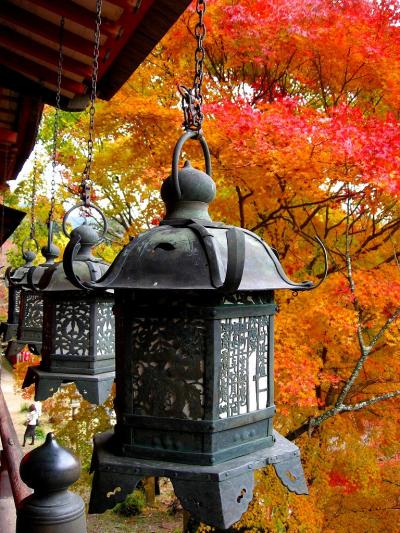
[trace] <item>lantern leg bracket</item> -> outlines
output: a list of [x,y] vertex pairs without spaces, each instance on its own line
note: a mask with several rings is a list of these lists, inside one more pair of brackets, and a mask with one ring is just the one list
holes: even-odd
[[18,323],[14,323],[4,322],[0,324],[0,334],[5,342],[9,341],[16,337],[18,328]]
[[183,507],[196,519],[218,528],[226,529],[239,520],[251,501],[254,487],[254,470],[273,464],[279,478],[288,489],[298,494],[308,494],[300,459],[300,453],[297,446],[274,431],[274,445],[225,462],[209,466],[200,466],[156,460],[143,459],[118,455],[115,445],[116,440],[112,432],[106,432],[95,436],[91,469],[94,473],[89,509],[89,513],[100,513],[113,507],[124,499],[137,485],[142,478],[152,476],[168,477],[172,481],[176,495],[180,500]]
[[84,399],[94,404],[102,404],[108,397],[111,391],[111,388],[115,378],[115,372],[107,372],[93,375],[89,374],[85,375],[45,371],[36,366],[32,366],[28,368],[22,387],[23,389],[35,383],[35,400],[43,401],[53,395],[63,383],[74,383]]
[[17,363],[17,357],[19,353],[23,348],[25,345],[25,343],[18,342],[17,340],[13,339],[9,341],[9,342],[6,349],[5,354],[6,359],[13,365]]

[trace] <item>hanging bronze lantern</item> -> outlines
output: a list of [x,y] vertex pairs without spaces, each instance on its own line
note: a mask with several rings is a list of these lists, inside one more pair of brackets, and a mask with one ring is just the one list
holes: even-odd
[[[144,476],[169,476],[184,508],[201,521],[220,528],[227,527],[238,520],[251,501],[254,483],[253,470],[272,463],[283,484],[298,494],[307,492],[298,448],[273,430],[274,403],[273,388],[273,323],[275,311],[274,290],[306,291],[314,287],[311,282],[295,283],[288,279],[272,249],[253,232],[211,221],[207,206],[216,194],[206,140],[196,132],[187,132],[179,141],[174,153],[172,174],[163,184],[161,194],[166,206],[166,215],[160,226],[138,236],[118,256],[105,276],[98,283],[82,283],[75,275],[72,259],[81,242],[78,233],[71,238],[64,255],[65,273],[75,284],[97,290],[114,289],[116,324],[116,391],[115,406],[117,421],[114,432],[96,436],[92,467],[95,472],[89,512],[102,512],[124,498]],[[178,158],[184,142],[190,138],[199,138],[205,155],[207,174],[191,167],[189,162],[178,173]]]
[[[83,290],[79,290],[65,277],[62,261],[51,266],[33,269],[30,273],[30,282],[41,295],[44,303],[44,323],[42,357],[40,365],[29,367],[22,387],[26,387],[35,382],[35,400],[44,400],[53,394],[62,383],[75,383],[84,398],[95,404],[103,403],[109,394],[115,375],[114,337],[113,294],[109,292],[99,295]],[[95,281],[107,271],[108,264],[92,256],[91,251],[94,245],[99,242],[99,234],[86,223],[71,231],[71,239],[79,234],[81,246],[74,260],[74,267],[83,281]]]
[[14,289],[16,301],[19,303],[19,310],[17,330],[15,338],[11,338],[6,349],[5,356],[12,364],[16,364],[18,354],[24,346],[28,345],[29,350],[33,353],[37,355],[41,353],[42,337],[43,303],[40,296],[28,288],[27,276],[30,269],[37,254],[30,250],[24,250],[24,243],[22,253],[25,264],[19,268],[7,271],[6,276],[9,287]]

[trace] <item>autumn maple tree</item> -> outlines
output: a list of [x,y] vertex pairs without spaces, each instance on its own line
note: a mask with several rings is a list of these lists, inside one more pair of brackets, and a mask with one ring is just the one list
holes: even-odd
[[[311,496],[292,496],[266,471],[260,474],[255,500],[235,531],[394,531],[399,508],[400,458],[398,445],[400,421],[399,303],[400,299],[399,201],[400,187],[400,5],[389,0],[207,0],[207,21],[204,131],[210,147],[218,196],[211,206],[212,218],[241,226],[258,233],[277,250],[288,275],[296,279],[322,279],[323,255],[314,238],[319,235],[329,252],[329,276],[316,291],[303,294],[277,293],[280,311],[276,323],[276,428],[300,445]],[[157,191],[170,170],[172,148],[180,133],[181,120],[177,84],[190,85],[193,74],[193,10],[189,9],[110,103],[98,102],[96,110],[96,152],[92,175],[96,199],[112,222],[111,246],[105,251],[112,257],[127,238],[158,222],[163,212]],[[63,179],[59,194],[60,201],[76,193],[84,165],[88,116],[63,113],[62,136],[58,157]],[[197,166],[203,164],[196,144],[185,149]],[[41,133],[46,144],[53,118],[49,110]]]

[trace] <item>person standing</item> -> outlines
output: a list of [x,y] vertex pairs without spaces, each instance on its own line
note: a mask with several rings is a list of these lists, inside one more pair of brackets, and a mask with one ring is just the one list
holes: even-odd
[[24,434],[23,447],[25,447],[26,442],[27,438],[31,437],[31,441],[30,445],[33,445],[35,440],[35,431],[38,419],[38,415],[34,404],[33,404],[29,407],[29,411],[27,416],[26,425],[26,429]]
[[33,404],[37,413],[37,426],[41,425],[40,424],[40,418],[42,414],[42,406],[40,401],[35,401]]

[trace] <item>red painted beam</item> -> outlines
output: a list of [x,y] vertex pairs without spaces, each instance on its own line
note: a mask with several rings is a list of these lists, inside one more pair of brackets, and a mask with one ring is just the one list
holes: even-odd
[[134,10],[138,8],[139,5],[140,7],[141,0],[110,0],[111,3],[115,5],[124,9],[129,10]]
[[[63,16],[67,19],[72,21],[88,29],[95,30],[95,13],[68,0],[35,0],[35,4],[42,7],[50,12]],[[102,16],[101,33],[112,38],[118,38],[120,35],[120,25],[103,17]]]
[[15,504],[17,508],[18,508],[22,500],[30,495],[32,491],[22,480],[19,473],[19,468],[21,460],[23,456],[23,451],[19,443],[17,435],[1,389],[0,387],[0,433],[3,450],[2,455],[2,460],[4,458],[6,463]]
[[0,128],[0,142],[3,143],[15,144],[17,141],[18,136],[17,132],[7,129],[3,128]]
[[[3,0],[0,3],[0,20],[17,26],[57,44],[59,43],[60,30],[59,26],[48,21],[42,18],[32,14],[28,11],[15,6]],[[64,30],[63,41],[64,47],[89,57],[93,57],[93,42],[67,30]],[[100,54],[99,59],[103,58],[105,51],[100,50]]]
[[[27,55],[34,60],[36,58],[47,63],[48,63],[56,68],[58,67],[58,53],[59,52],[38,43],[22,35],[13,32],[5,28],[0,28],[0,45],[13,51],[14,52]],[[63,70],[68,71],[81,76],[88,79],[91,75],[91,67],[69,57],[64,54],[63,61]]]
[[[12,53],[8,50],[0,47],[0,64],[1,64],[13,70],[27,75],[31,77],[39,83],[44,82],[57,86],[57,72],[49,69],[15,54]],[[86,86],[81,83],[76,82],[65,77],[62,78],[62,88],[64,91],[68,91],[74,94],[86,94]]]
[[[131,13],[126,16],[122,16],[121,18],[123,25],[122,37],[110,46],[110,52],[106,60],[102,63],[100,63],[99,72],[99,80],[101,78],[128,42],[133,33],[139,25],[147,12],[154,2],[154,0],[142,0],[140,7],[135,13]],[[101,30],[102,32],[102,25]]]

